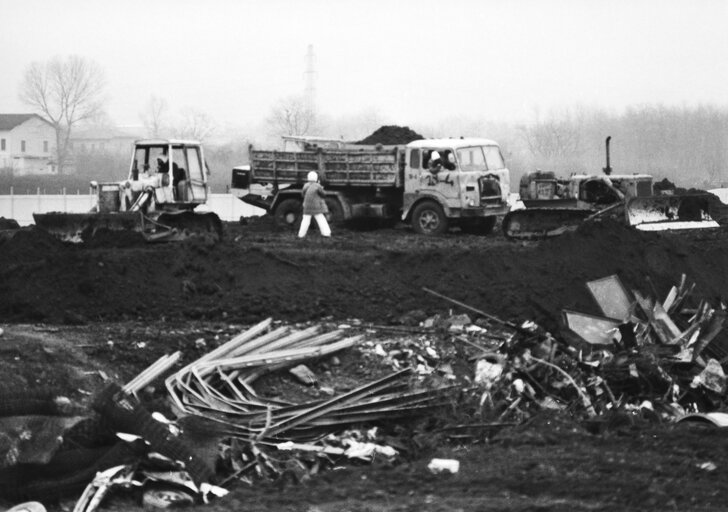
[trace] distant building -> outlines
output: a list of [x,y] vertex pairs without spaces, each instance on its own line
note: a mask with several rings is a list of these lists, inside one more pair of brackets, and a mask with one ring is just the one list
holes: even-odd
[[54,174],[58,171],[55,159],[55,130],[49,122],[37,114],[0,114],[0,170],[11,173],[16,176],[34,174]]
[[71,133],[70,148],[74,155],[85,153],[102,152],[114,154],[130,155],[135,141],[142,138],[143,129],[139,128],[109,127],[88,127],[78,128]]

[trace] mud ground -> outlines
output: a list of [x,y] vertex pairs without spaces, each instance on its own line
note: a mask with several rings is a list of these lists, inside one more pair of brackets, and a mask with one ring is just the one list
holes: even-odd
[[[30,228],[0,239],[0,356],[5,385],[31,388],[52,385],[83,402],[107,379],[125,382],[165,353],[180,349],[190,361],[258,320],[271,316],[284,322],[365,322],[387,325],[412,324],[415,318],[463,311],[421,289],[426,287],[505,320],[532,320],[557,333],[562,308],[598,313],[584,282],[616,273],[628,287],[663,296],[685,273],[707,298],[723,298],[728,287],[728,233],[721,229],[689,234],[636,232],[607,221],[546,242],[510,242],[501,236],[481,237],[457,233],[435,238],[420,237],[404,226],[374,229],[337,228],[332,239],[321,239],[313,226],[306,241],[259,218],[246,225],[228,224],[223,242],[192,241],[180,244],[145,244],[131,237],[110,236],[83,247],[64,245]],[[635,423],[633,419],[616,419],[605,428],[591,429],[563,418],[540,417],[522,426],[485,427],[462,436],[447,430],[448,420],[440,417],[442,430],[416,436],[400,464],[350,467],[321,474],[301,483],[271,482],[251,488],[239,483],[230,496],[204,510],[526,510],[724,510],[728,495],[724,482],[728,471],[728,436],[716,429]],[[431,475],[425,466],[434,456],[460,459],[461,469],[457,475]],[[357,370],[363,378],[378,371],[362,363],[356,350],[343,357],[342,375]],[[128,496],[116,496],[106,506],[113,511],[139,508]]]

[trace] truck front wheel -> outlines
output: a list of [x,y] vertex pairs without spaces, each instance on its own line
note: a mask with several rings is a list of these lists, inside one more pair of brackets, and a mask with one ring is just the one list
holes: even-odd
[[302,201],[294,198],[282,200],[275,209],[274,216],[276,223],[280,226],[293,228],[300,221],[302,209]]
[[425,235],[437,235],[445,233],[448,228],[448,220],[441,206],[433,201],[425,201],[416,206],[413,211],[411,220],[413,228],[417,233]]

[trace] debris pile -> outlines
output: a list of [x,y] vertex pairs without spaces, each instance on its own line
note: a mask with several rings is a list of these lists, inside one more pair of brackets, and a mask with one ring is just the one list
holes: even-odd
[[375,381],[326,399],[303,403],[294,403],[268,398],[257,393],[253,387],[254,382],[266,373],[287,368],[299,379],[307,383],[315,382],[315,377],[301,362],[329,355],[362,342],[363,335],[345,337],[343,328],[323,333],[320,324],[301,330],[293,330],[287,326],[270,329],[272,322],[270,318],[254,326],[170,376],[165,382],[173,402],[183,414],[213,422],[225,437],[221,444],[225,461],[238,479],[249,474],[273,479],[286,471],[285,465],[276,465],[265,452],[272,449],[369,459],[376,454],[392,457],[396,454],[391,448],[376,444],[376,429],[363,433],[349,430],[359,425],[423,415],[441,404],[444,387],[423,387],[413,380],[413,371],[409,366]]
[[[726,379],[723,368],[728,352],[728,347],[720,335],[726,317],[725,304],[697,298],[694,285],[689,285],[685,276],[662,301],[636,291],[628,292],[617,275],[586,283],[604,316],[590,315],[568,310],[563,311],[563,328],[554,335],[530,321],[517,326],[488,315],[491,322],[508,334],[506,339],[494,347],[492,338],[487,345],[462,335],[453,338],[466,342],[476,361],[474,381],[481,415],[490,419],[522,421],[543,410],[563,411],[597,425],[616,412],[653,421],[674,421],[690,413],[713,411],[724,406]],[[444,296],[448,300],[482,315],[486,314]]]
[[[43,430],[17,419],[2,419],[5,432],[19,431],[17,438],[7,438],[6,464],[0,468],[0,494],[16,499],[45,499],[63,495],[81,496],[75,510],[89,512],[98,507],[112,488],[138,489],[145,505],[153,506],[162,491],[174,504],[201,503],[225,494],[230,482],[286,479],[300,481],[346,460],[395,462],[409,442],[389,427],[417,418],[433,418],[420,434],[466,441],[526,421],[541,413],[564,414],[582,421],[593,433],[639,421],[670,422],[682,419],[704,419],[717,424],[728,420],[714,412],[725,408],[727,345],[722,332],[727,310],[723,301],[702,299],[685,276],[662,298],[627,288],[616,274],[585,283],[602,315],[563,310],[560,330],[550,332],[530,320],[515,324],[428,289],[423,290],[469,312],[428,316],[422,311],[412,311],[399,326],[379,326],[356,321],[333,328],[318,323],[301,329],[265,319],[166,377],[167,410],[153,409],[138,398],[139,393],[178,364],[181,353],[166,354],[125,385],[110,384],[94,396],[92,411],[82,411],[52,394],[39,396],[41,408],[33,413],[59,417],[42,423]],[[340,351],[354,347],[358,349],[357,362],[378,371],[361,378],[325,387],[307,364],[324,359],[332,362]],[[272,394],[262,383],[274,372],[287,372],[302,389],[316,389],[316,398],[300,400]],[[60,460],[76,454],[84,453],[74,474],[53,473]],[[433,459],[428,469],[434,473],[458,473],[457,460]],[[22,439],[48,437],[48,444],[32,453]],[[30,414],[29,405],[8,409],[8,415]]]

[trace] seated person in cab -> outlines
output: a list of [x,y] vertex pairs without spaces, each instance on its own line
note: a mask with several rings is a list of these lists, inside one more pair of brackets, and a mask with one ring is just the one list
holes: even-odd
[[446,156],[444,160],[443,166],[446,170],[451,171],[455,170],[456,168],[456,162],[455,157],[452,151],[448,150],[445,152]]
[[430,154],[429,162],[428,163],[428,167],[431,173],[436,174],[443,168],[442,159],[438,151],[434,150]]
[[[178,166],[176,162],[173,162],[172,167],[172,178],[173,192],[176,200],[181,201],[186,201],[186,174],[184,169]],[[162,182],[163,186],[169,186],[169,164],[168,157],[165,153],[157,157],[158,172],[164,175]]]

